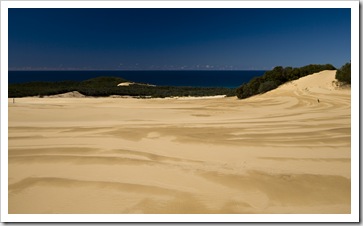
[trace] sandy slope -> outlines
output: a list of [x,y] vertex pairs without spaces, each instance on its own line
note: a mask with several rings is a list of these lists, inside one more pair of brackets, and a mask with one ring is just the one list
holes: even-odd
[[244,100],[234,98],[194,99],[73,98],[18,98],[14,105],[9,98],[9,213],[350,213],[350,89],[335,89],[332,83],[336,71],[324,71],[284,85],[273,91]]

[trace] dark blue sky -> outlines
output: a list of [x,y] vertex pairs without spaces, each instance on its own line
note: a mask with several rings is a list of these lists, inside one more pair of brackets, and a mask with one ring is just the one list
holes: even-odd
[[310,64],[320,64],[331,63],[338,68],[350,60],[351,33],[350,26],[350,9],[14,9],[10,8],[9,13],[9,69],[175,69],[270,69],[277,65],[298,67]]

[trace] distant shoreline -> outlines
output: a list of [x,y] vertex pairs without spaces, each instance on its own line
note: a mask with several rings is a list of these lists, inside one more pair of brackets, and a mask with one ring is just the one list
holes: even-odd
[[131,81],[138,83],[144,83],[153,84],[159,86],[183,86],[206,87],[213,87],[236,88],[244,82],[247,82],[254,77],[263,75],[266,71],[254,70],[247,70],[241,71],[229,70],[225,71],[219,70],[195,70],[191,71],[187,70],[178,71],[174,70],[152,70],[148,71],[144,70],[132,70],[128,71],[116,70],[106,70],[104,71],[100,70],[94,71],[90,70],[86,71],[80,70],[74,71],[70,70],[58,71],[57,70],[51,71],[39,71],[35,70],[27,71],[8,71],[8,84],[16,84],[28,82],[41,81],[51,82],[71,80],[74,81],[81,81],[98,77],[105,76],[119,77]]

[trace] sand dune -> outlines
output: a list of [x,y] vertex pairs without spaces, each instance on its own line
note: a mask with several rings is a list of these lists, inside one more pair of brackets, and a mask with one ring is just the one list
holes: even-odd
[[61,94],[54,95],[44,96],[42,97],[49,98],[56,98],[60,97],[65,98],[79,98],[84,97],[86,96],[82,94],[77,91],[71,91],[73,92],[69,92]]
[[14,105],[9,98],[9,213],[350,213],[350,149],[351,114],[350,109],[350,88],[339,89],[333,84],[335,71],[323,71],[283,85],[270,92],[240,101],[234,97],[228,98],[133,99],[129,98],[18,98]]

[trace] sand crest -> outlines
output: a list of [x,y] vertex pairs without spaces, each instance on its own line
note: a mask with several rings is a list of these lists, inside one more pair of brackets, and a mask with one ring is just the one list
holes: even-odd
[[351,186],[350,173],[350,134],[351,122],[350,89],[337,89],[333,84],[335,71],[323,71],[283,85],[275,90],[240,101],[236,97],[183,99],[87,98],[18,98],[14,104],[9,100],[9,213],[350,213]]
[[73,92],[69,92],[61,94],[51,95],[47,96],[43,96],[44,99],[44,97],[47,98],[61,98],[59,97],[64,98],[82,98],[86,97],[86,96],[82,94],[77,91],[71,91]]

